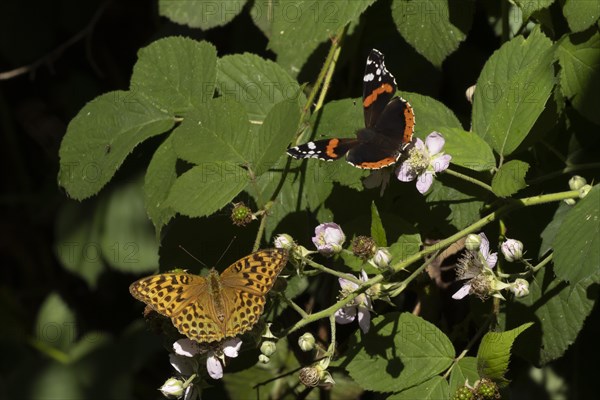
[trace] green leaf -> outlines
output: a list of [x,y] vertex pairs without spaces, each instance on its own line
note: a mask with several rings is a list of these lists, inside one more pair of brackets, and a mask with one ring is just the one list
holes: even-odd
[[247,172],[236,165],[229,163],[206,163],[192,168],[177,178],[171,189],[165,205],[167,207],[171,207],[178,213],[191,217],[208,216],[226,206],[248,183]]
[[46,298],[39,310],[37,318],[35,331],[37,340],[44,343],[49,347],[66,351],[75,341],[77,337],[77,328],[75,315],[70,308],[57,293],[51,292]]
[[574,32],[579,32],[585,30],[594,24],[600,16],[600,2],[587,0],[565,0],[563,7],[563,13],[568,23],[570,29]]
[[492,188],[495,194],[501,197],[508,197],[526,187],[525,177],[529,167],[528,163],[518,160],[511,160],[501,166],[492,179]]
[[182,1],[177,0],[159,0],[159,15],[166,17],[172,21],[183,25],[187,25],[192,28],[198,28],[206,30],[227,24],[242,12],[247,0],[218,0],[220,1],[208,0]]
[[504,329],[520,324],[536,321],[535,325],[524,334],[515,347],[515,352],[536,365],[544,365],[562,356],[568,348],[577,338],[587,318],[598,299],[597,291],[589,290],[599,281],[597,276],[569,286],[566,282],[555,279],[552,267],[548,265],[536,274],[529,287],[530,292],[529,296],[517,299],[513,302],[509,302],[506,315],[510,315],[510,325]]
[[171,37],[158,40],[139,51],[138,60],[134,67],[131,82],[131,91],[147,98],[159,108],[173,114],[182,114],[212,99],[215,90],[217,56],[215,47],[207,42],[198,42],[191,39],[180,37]]
[[106,262],[115,269],[125,272],[150,272],[156,270],[158,266],[158,244],[151,224],[148,220],[145,208],[142,186],[140,180],[136,179],[115,188],[111,193],[106,205],[106,210],[100,245],[101,253]]
[[515,340],[522,332],[530,327],[534,323],[526,323],[512,330],[504,332],[488,332],[483,337],[478,350],[477,358],[478,370],[482,376],[498,381],[504,381],[504,376],[508,369],[508,364],[510,357],[512,346]]
[[269,170],[284,154],[289,144],[295,135],[300,117],[300,109],[297,102],[287,100],[283,100],[272,108],[257,133],[258,137],[252,143],[252,159],[251,168],[254,174],[258,176]]
[[459,165],[477,171],[489,171],[495,167],[496,161],[492,150],[486,142],[473,132],[468,132],[458,128],[439,128],[439,132],[442,134],[446,142],[444,148],[444,153],[452,155],[452,164]]
[[449,398],[448,383],[442,376],[434,376],[433,378],[401,392],[392,394],[391,396],[387,397],[387,400],[403,400],[426,399],[444,400]]
[[[432,324],[420,318],[409,313],[390,313],[373,319],[369,332],[363,335],[357,332],[349,346],[351,351],[342,362],[352,378],[365,389],[382,392],[401,391],[420,384],[429,380],[443,371],[452,363],[454,356],[454,349],[450,341],[445,334]],[[356,344],[360,341],[361,345]]]
[[60,168],[58,179],[60,186],[64,187],[70,197],[81,200],[96,194],[111,179],[126,157],[140,142],[171,129],[174,123],[173,117],[131,92],[116,91],[107,93],[98,97],[85,105],[69,124],[59,150]]
[[252,145],[254,138],[248,133],[249,127],[248,117],[245,110],[238,102],[226,97],[220,97],[202,104],[188,114],[182,124],[173,132],[175,152],[179,158],[194,164],[201,165],[227,162],[246,165],[251,164],[252,154]]
[[477,359],[474,357],[464,357],[458,361],[452,370],[450,376],[449,389],[449,393],[454,394],[459,387],[463,386],[467,382],[472,385],[480,378],[477,368]]
[[65,269],[84,280],[91,288],[95,288],[99,276],[105,269],[105,263],[101,255],[100,243],[103,226],[107,197],[102,196],[96,200],[82,204],[71,201],[66,203],[59,212],[57,219],[55,232],[56,242],[54,246],[56,255]]
[[521,35],[506,43],[488,59],[478,79],[473,102],[473,131],[489,143],[496,152],[504,156],[511,154],[525,139],[544,108],[554,84],[553,65],[553,50],[552,43],[537,27],[526,40]]
[[385,230],[383,226],[379,212],[376,206],[374,200],[371,204],[371,235],[377,245],[383,247],[387,247],[387,239]]
[[458,230],[463,229],[474,221],[480,218],[480,210],[484,203],[483,201],[479,200],[477,196],[461,191],[443,183],[439,180],[435,180],[430,191],[426,195],[426,202],[432,210],[432,218],[438,218],[445,221]]
[[522,18],[523,24],[535,13],[545,8],[548,8],[555,0],[514,0],[515,4],[521,9],[522,13]]
[[357,21],[359,17],[375,0],[357,0],[346,2],[337,1],[327,2],[316,0],[306,0],[300,2],[296,0],[280,0],[272,10],[272,35],[269,42],[269,46],[277,55],[277,62],[293,76],[297,75],[307,59],[320,43],[328,41],[337,35],[340,28],[353,21]]
[[585,198],[581,199],[566,216],[556,235],[554,242],[554,254],[555,272],[558,278],[569,282],[573,285],[581,282],[593,276],[599,277],[600,269],[600,185],[595,185]]
[[[326,138],[335,137],[341,138],[348,137],[356,137],[356,131],[364,127],[364,122],[363,111],[361,105],[363,100],[357,99],[345,99],[328,102],[318,113],[313,114],[310,121],[312,129],[307,129],[299,143],[305,143],[311,138],[318,140]],[[361,180],[363,176],[367,175],[366,171],[354,167],[345,162],[323,162],[319,160],[310,159],[306,161],[307,165],[311,165],[317,176],[328,182],[337,182],[344,186],[359,190],[363,188]]]
[[[305,169],[299,167],[302,161],[298,160],[290,160],[287,155],[283,155],[269,173],[262,174],[257,180],[255,185],[248,185],[247,190],[259,205],[271,196],[280,183],[283,171],[288,161],[291,163],[290,171],[284,181],[279,194],[270,209],[265,230],[265,235],[268,239],[276,227],[283,219],[298,211],[304,214],[307,211],[313,212],[321,207],[333,189],[333,183],[317,169],[320,164],[307,162]],[[304,215],[300,221],[304,222],[306,217]]]
[[567,204],[561,201],[552,219],[548,225],[544,229],[540,235],[542,241],[538,255],[540,257],[542,256],[552,249],[555,238],[566,216],[573,206]]
[[244,106],[251,121],[263,122],[273,106],[285,100],[298,100],[303,103],[305,98],[303,94],[299,95],[300,88],[296,80],[291,77],[282,67],[270,60],[266,60],[253,54],[246,53],[242,54],[228,55],[219,59],[217,65],[217,89],[223,96],[232,98]]
[[467,34],[471,27],[474,10],[474,1],[463,1],[458,4],[450,5],[448,0],[393,0],[391,14],[398,30],[405,40],[418,52],[439,69],[446,57],[457,49],[460,43],[465,40]]
[[442,103],[434,98],[410,92],[398,92],[398,94],[410,103],[414,110],[416,123],[415,124],[415,132],[416,136],[424,140],[427,135],[434,131],[439,131],[443,133],[442,128],[453,128],[462,129],[461,123],[452,111]]
[[150,219],[154,225],[156,230],[156,237],[159,238],[162,229],[175,215],[175,211],[164,205],[166,199],[172,186],[177,178],[176,169],[177,156],[174,150],[172,136],[169,136],[160,146],[154,154],[151,160],[146,173],[144,185],[145,204],[146,210]]
[[600,124],[600,114],[598,110],[600,106],[600,100],[593,94],[600,92],[600,34],[596,31],[592,34],[577,34],[567,36],[560,40],[557,50],[558,61],[561,67],[559,77],[561,90],[578,112],[596,124]]

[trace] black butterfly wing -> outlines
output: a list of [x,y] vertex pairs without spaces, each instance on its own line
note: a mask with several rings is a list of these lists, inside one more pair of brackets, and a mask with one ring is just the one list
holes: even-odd
[[384,109],[395,93],[397,88],[394,76],[389,72],[385,66],[383,54],[376,49],[372,49],[367,59],[363,81],[363,106],[365,123],[365,127],[370,128],[375,125]]
[[304,144],[288,149],[286,154],[298,159],[311,158],[315,158],[326,161],[331,161],[336,160],[342,157],[358,144],[358,140],[345,138],[340,139],[336,138],[329,139],[308,142]]
[[402,147],[412,141],[414,131],[415,121],[414,111],[411,105],[407,101],[400,97],[396,97],[389,102],[385,107],[375,125],[374,130],[379,133],[391,139],[396,142],[398,148]]

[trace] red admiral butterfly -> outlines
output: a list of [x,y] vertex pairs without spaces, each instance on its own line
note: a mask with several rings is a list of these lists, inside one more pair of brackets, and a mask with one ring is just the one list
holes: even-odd
[[363,82],[363,104],[365,127],[356,133],[357,138],[335,138],[313,141],[288,149],[286,153],[295,158],[316,158],[327,161],[333,161],[345,155],[347,162],[356,167],[364,169],[379,169],[395,164],[412,141],[415,122],[413,108],[407,101],[400,97],[393,97],[397,89],[395,78],[385,67],[383,54],[374,48],[367,59]]

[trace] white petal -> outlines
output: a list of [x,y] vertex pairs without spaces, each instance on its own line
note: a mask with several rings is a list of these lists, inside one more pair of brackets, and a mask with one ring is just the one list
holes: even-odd
[[489,241],[486,236],[483,232],[479,234],[481,241],[479,250],[485,259],[487,260],[487,259],[489,255]]
[[458,300],[463,298],[469,294],[471,287],[471,285],[470,284],[466,284],[464,285],[463,285],[461,289],[459,289],[453,296],[452,294],[452,298]]
[[425,144],[420,138],[416,138],[414,145],[414,147],[420,151],[421,152],[426,148]]
[[396,175],[398,180],[404,182],[409,182],[414,180],[417,176],[416,172],[411,168],[408,162],[403,162],[396,170]]
[[176,371],[182,375],[186,376],[190,376],[195,373],[196,362],[191,358],[171,353],[169,356],[169,360],[171,364]]
[[223,343],[222,347],[223,351],[223,352],[227,357],[234,358],[238,356],[242,343],[241,339],[237,338],[232,338],[234,339],[229,339]]
[[492,268],[496,265],[498,257],[498,253],[496,252],[488,255],[488,256],[486,259],[486,261],[489,267]]
[[364,307],[360,306],[358,308],[358,322],[361,329],[365,334],[369,331],[371,318],[370,319],[370,314],[369,310]]
[[441,172],[445,170],[449,167],[450,162],[452,158],[450,155],[446,154],[445,155],[436,157],[431,160],[431,164],[433,168],[436,173]]
[[223,376],[223,368],[221,363],[219,359],[215,356],[211,356],[207,358],[207,370],[212,379],[221,379]]
[[173,343],[173,348],[176,354],[183,356],[189,357],[193,357],[198,354],[202,353],[198,344],[198,343],[187,338],[183,338],[185,339],[180,339]]
[[426,193],[429,189],[431,186],[433,182],[433,174],[429,172],[426,172],[420,176],[417,180],[416,186],[418,191],[422,194]]
[[344,278],[338,278],[339,283],[342,290],[349,291],[353,291],[358,288],[358,285],[355,283],[351,281]]
[[200,394],[197,388],[192,384],[191,384],[186,388],[184,396],[184,400],[195,400],[200,399]]
[[336,311],[335,314],[335,319],[338,324],[347,324],[353,322],[356,316],[357,311],[355,306],[350,306],[352,307],[345,307]]
[[368,276],[364,269],[361,269],[361,273],[360,278],[361,281],[366,282],[368,280]]
[[432,156],[440,152],[445,144],[445,140],[442,135],[438,132],[434,131],[427,136],[425,143],[429,153],[431,157]]

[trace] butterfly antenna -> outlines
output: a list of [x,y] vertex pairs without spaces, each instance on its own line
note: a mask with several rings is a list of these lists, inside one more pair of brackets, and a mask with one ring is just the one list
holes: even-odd
[[192,254],[186,249],[181,245],[179,245],[180,250],[181,249],[187,254],[195,260],[197,261],[204,266],[204,267],[209,268],[206,264]]
[[235,236],[234,236],[222,254],[216,263],[215,266],[219,264],[219,263],[227,252],[237,237]]

